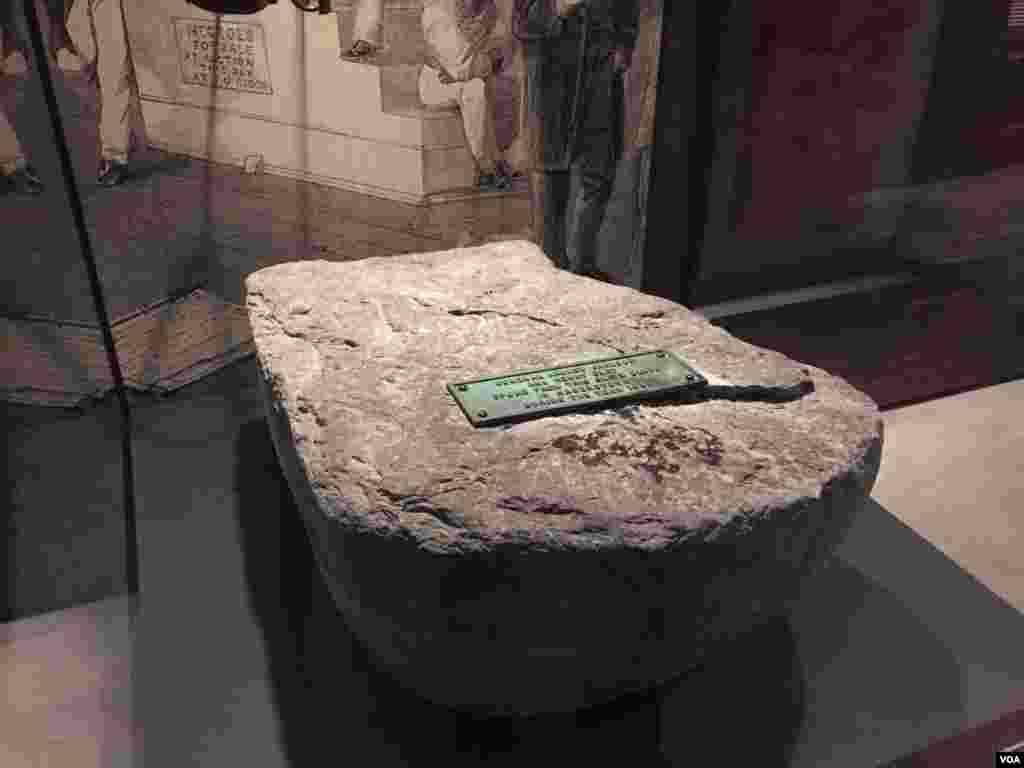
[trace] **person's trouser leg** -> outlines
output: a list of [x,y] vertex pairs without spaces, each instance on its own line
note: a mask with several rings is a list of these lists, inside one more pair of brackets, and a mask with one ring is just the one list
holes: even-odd
[[499,155],[495,134],[493,112],[485,83],[482,79],[444,84],[438,78],[439,70],[425,64],[421,69],[419,81],[419,96],[424,105],[430,107],[458,107],[461,114],[468,147],[481,173],[494,173]]
[[534,234],[537,243],[556,266],[564,269],[568,267],[566,256],[566,223],[571,177],[568,171],[556,172],[532,172],[530,176],[531,201],[533,210]]
[[578,182],[568,216],[566,239],[566,268],[578,274],[596,269],[597,239],[612,191],[614,179],[614,169],[609,173],[596,172],[587,168],[584,163],[578,163],[575,169],[578,175]]
[[26,165],[26,158],[20,142],[4,110],[0,108],[0,172],[6,175],[16,172]]
[[95,63],[97,54],[96,43],[92,33],[92,21],[90,5],[90,0],[71,0],[65,25],[72,43],[76,51],[83,61],[87,62],[91,65]]
[[100,136],[102,158],[127,162],[130,149],[132,108],[138,103],[129,53],[122,0],[93,0],[93,16],[96,32],[96,41],[98,53],[97,70],[101,102]]
[[376,46],[381,45],[381,28],[383,7],[383,0],[358,0],[353,32],[353,42],[361,40]]
[[622,150],[622,77],[613,76],[611,85],[613,89],[611,114],[605,130],[599,134],[583,136],[579,146],[583,148],[573,165],[573,171],[578,177],[578,185],[570,205],[569,219],[567,224],[566,245],[568,269],[579,274],[595,269],[597,265],[597,239],[613,189],[614,182]]
[[493,101],[488,83],[484,79],[476,78],[463,84],[458,93],[458,101],[468,145],[475,160],[480,173],[489,174],[495,172],[499,155],[495,129]]
[[425,65],[421,67],[418,84],[418,88],[420,99],[425,106],[437,108],[454,107],[459,105],[459,96],[462,85],[461,83],[444,84],[439,81],[439,70],[429,66]]
[[[131,136],[131,113],[137,102],[121,0],[75,0],[70,16],[83,13],[91,16],[84,25],[79,19],[69,18],[68,26],[73,35],[78,33],[73,42],[86,60],[95,60],[100,93],[100,130],[101,154],[104,159],[125,163],[128,159]],[[94,36],[81,34],[80,30],[94,31]]]
[[[24,98],[18,109],[22,112],[21,124],[34,126],[27,131],[23,128],[20,138],[4,108],[0,106],[0,162],[5,173],[15,172],[28,165],[28,157],[33,159],[32,165],[48,172],[60,168],[49,161],[57,161],[49,131],[49,108],[45,100],[36,64],[35,53],[31,45],[24,0],[15,0],[6,7],[3,17],[12,47],[22,52],[26,63]],[[45,50],[52,51],[51,28],[46,3],[36,2],[35,7]],[[61,82],[58,77],[54,82],[59,110],[66,103],[62,98]]]

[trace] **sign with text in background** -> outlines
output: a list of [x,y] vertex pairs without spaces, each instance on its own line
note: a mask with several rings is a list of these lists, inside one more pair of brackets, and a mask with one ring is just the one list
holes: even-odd
[[191,18],[175,18],[174,23],[182,80],[184,84],[262,94],[272,94],[267,51],[263,27],[259,24],[229,21],[210,21]]

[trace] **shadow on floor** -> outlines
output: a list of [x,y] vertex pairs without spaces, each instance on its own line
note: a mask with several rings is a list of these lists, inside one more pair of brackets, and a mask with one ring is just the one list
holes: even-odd
[[0,593],[0,621],[11,621],[128,593],[125,572],[123,481],[120,448],[120,420],[116,402],[108,397],[86,409],[38,407],[0,403],[0,484],[0,522],[4,527],[6,557]]

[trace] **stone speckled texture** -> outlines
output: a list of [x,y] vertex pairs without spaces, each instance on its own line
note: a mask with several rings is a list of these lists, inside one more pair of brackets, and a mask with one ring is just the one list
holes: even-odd
[[[477,248],[336,263],[319,261],[282,264],[253,273],[247,280],[248,304],[278,457],[303,513],[322,572],[344,617],[368,648],[402,683],[441,703],[487,715],[568,710],[672,678],[699,664],[724,641],[783,611],[809,569],[831,551],[876,478],[881,456],[882,422],[874,402],[839,378],[740,341],[678,304],[555,269],[535,245],[506,241]],[[480,429],[472,427],[445,389],[445,383],[655,349],[670,349],[703,373],[710,384],[702,393]]]

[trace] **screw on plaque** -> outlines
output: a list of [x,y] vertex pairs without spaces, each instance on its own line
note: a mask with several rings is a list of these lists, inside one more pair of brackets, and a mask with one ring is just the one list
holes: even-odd
[[663,352],[661,352],[656,355],[659,358],[665,358],[666,356],[667,355]]
[[486,410],[481,410],[477,412],[478,417],[483,418],[487,416],[488,415]]
[[456,388],[460,391],[465,391],[468,389],[468,385],[464,384],[459,384]]

